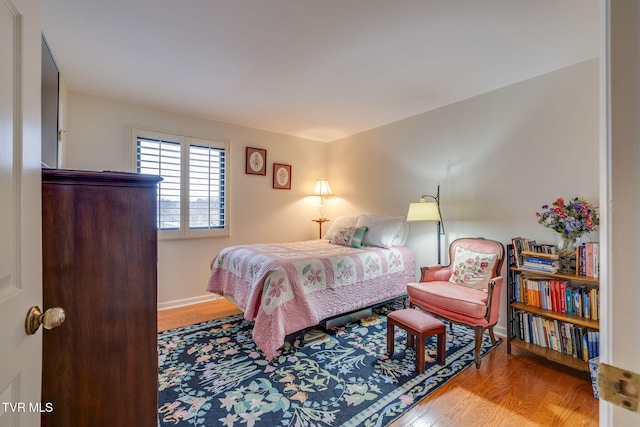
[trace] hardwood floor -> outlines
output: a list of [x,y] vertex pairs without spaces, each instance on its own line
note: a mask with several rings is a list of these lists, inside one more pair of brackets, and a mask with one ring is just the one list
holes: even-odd
[[[524,427],[533,426],[598,426],[598,401],[593,396],[589,373],[569,369],[517,348],[512,348],[512,355],[506,355],[506,343],[502,343],[482,360],[481,369],[468,368],[429,396],[393,423],[391,427],[512,426]],[[236,314],[240,311],[225,299],[173,309],[159,311],[159,331]]]

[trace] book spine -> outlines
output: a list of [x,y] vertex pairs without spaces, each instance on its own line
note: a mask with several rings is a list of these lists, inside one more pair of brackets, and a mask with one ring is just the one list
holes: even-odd
[[548,265],[558,265],[558,261],[556,260],[549,259],[539,258],[528,256],[524,257],[524,263],[530,263]]
[[517,329],[518,335],[517,333],[518,338],[524,341],[525,334],[525,330],[524,325],[525,324],[524,319],[524,315],[525,313],[521,310],[519,310],[517,314],[518,322]]
[[565,293],[565,299],[567,307],[567,314],[573,315],[574,314],[573,303],[573,297],[572,288],[567,287]]
[[576,356],[578,359],[582,359],[582,339],[579,327],[577,325],[573,325],[572,329],[574,340],[574,344],[576,351]]
[[585,331],[582,335],[582,353],[583,351],[582,357],[583,355],[582,360],[586,362],[588,362],[589,358],[589,354],[588,339],[587,334]]
[[591,309],[590,304],[589,293],[584,286],[582,290],[583,302],[583,308],[582,312],[584,318],[590,318],[591,316],[590,311]]
[[599,278],[599,268],[600,270],[599,261],[599,243],[594,241],[593,245],[593,249],[594,267],[594,278]]
[[592,242],[585,242],[585,275],[589,277],[594,277],[594,273],[593,244]]
[[558,270],[558,265],[551,265],[537,264],[525,262],[522,266],[521,268],[525,270],[540,272],[550,273],[553,274],[557,272]]
[[582,300],[581,289],[577,288],[573,290],[574,311],[574,315],[583,317],[582,316]]

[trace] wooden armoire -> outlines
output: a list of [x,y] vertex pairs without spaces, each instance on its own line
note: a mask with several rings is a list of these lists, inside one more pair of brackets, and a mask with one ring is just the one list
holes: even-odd
[[42,426],[157,426],[158,361],[157,356],[157,258],[156,193],[160,177],[116,172],[95,172],[47,169],[42,171],[43,256],[43,309],[60,306],[66,311],[66,319],[60,327],[43,331],[43,368],[42,402],[52,404],[53,412],[42,414]]

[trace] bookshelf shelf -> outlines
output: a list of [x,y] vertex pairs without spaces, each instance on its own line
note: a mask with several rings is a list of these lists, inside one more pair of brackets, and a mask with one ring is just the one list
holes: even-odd
[[548,318],[570,323],[594,329],[599,329],[599,322],[588,318],[560,313],[521,303],[513,302],[510,305],[512,309],[518,310],[522,310]]
[[[597,353],[597,340],[592,339],[599,330],[599,321],[591,318],[589,313],[583,313],[586,317],[570,313],[567,302],[567,313],[560,310],[559,298],[554,301],[556,305],[551,309],[549,293],[549,288],[547,283],[545,304],[541,306],[539,298],[533,298],[526,289],[531,289],[531,285],[523,289],[525,281],[539,283],[540,288],[549,281],[564,281],[567,288],[598,289],[599,279],[576,274],[542,272],[516,267],[513,245],[507,245],[507,258],[509,265],[507,277],[507,310],[508,314],[507,337],[507,353],[511,355],[511,345],[568,367],[583,371],[589,371],[588,358],[587,354]],[[566,293],[557,291],[556,298]],[[580,349],[578,353],[575,347],[577,343]],[[545,293],[541,292],[541,298],[545,298]],[[572,295],[568,292],[567,299]],[[581,338],[586,336],[586,342]]]
[[598,284],[600,280],[592,277],[575,274],[559,273],[548,273],[520,268],[514,267],[516,266],[511,266],[510,269],[516,271],[532,275],[541,276],[573,281],[578,281]]
[[589,366],[587,362],[558,352],[548,348],[544,348],[515,338],[510,341],[510,345],[521,348],[529,352],[577,370],[585,371],[589,372]]

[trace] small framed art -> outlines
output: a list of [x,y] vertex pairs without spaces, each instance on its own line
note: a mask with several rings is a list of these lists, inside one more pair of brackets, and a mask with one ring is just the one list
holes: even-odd
[[273,189],[291,189],[291,165],[275,163],[273,165]]
[[262,149],[250,147],[246,147],[246,167],[245,174],[266,175],[266,157],[267,153],[265,149]]

